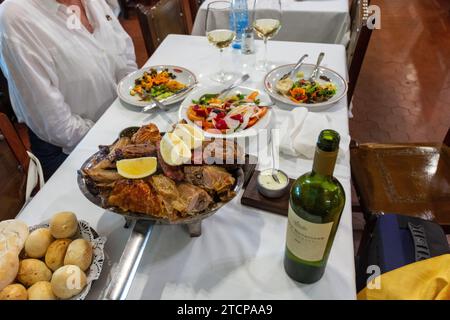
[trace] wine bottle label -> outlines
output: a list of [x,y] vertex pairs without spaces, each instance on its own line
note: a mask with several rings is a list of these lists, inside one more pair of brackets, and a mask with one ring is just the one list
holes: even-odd
[[289,205],[288,218],[287,237],[286,242],[287,248],[299,259],[312,262],[319,261],[323,259],[328,240],[330,235],[333,224],[333,222],[321,224],[312,223],[303,219],[296,214]]

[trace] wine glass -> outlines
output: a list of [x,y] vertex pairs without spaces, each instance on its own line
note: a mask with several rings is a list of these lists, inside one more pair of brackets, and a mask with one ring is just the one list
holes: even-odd
[[263,60],[256,62],[256,68],[258,70],[269,71],[272,67],[267,58],[267,44],[268,40],[272,38],[277,34],[281,27],[281,0],[255,0],[254,2],[252,24],[254,30],[259,37],[263,39],[264,43],[264,53]]
[[230,19],[230,14],[234,14],[229,1],[213,1],[208,4],[207,8],[205,24],[205,33],[208,40],[211,44],[218,48],[220,52],[219,71],[211,75],[210,78],[215,81],[222,83],[232,80],[235,76],[235,74],[224,70],[223,57],[223,50],[228,47],[234,40],[236,35],[234,26],[230,24],[237,19]]

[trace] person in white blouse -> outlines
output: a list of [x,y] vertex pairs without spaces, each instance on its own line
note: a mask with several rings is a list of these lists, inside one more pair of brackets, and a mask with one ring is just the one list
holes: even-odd
[[0,66],[8,82],[11,101],[15,113],[19,121],[25,123],[29,127],[32,151],[42,163],[46,179],[52,174],[116,98],[116,85],[120,79],[137,69],[134,48],[131,38],[124,30],[109,6],[104,0],[5,0],[0,6]]

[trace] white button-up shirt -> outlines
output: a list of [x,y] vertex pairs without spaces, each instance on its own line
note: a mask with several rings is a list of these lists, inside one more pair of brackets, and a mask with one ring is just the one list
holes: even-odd
[[4,74],[8,81],[12,105],[19,121],[26,123],[33,132],[43,140],[61,147],[66,154],[71,151],[116,98],[116,85],[121,78],[137,68],[132,40],[122,27],[110,8],[104,0],[84,0],[87,16],[95,31],[92,35],[74,16],[72,10],[54,0],[6,0],[0,7],[0,65]]

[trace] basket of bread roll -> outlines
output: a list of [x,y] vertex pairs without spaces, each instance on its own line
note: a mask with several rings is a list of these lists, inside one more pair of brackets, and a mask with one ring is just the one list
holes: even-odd
[[104,258],[103,248],[106,241],[106,237],[99,237],[86,221],[78,220],[73,212],[61,212],[54,215],[50,222],[30,227],[20,220],[8,220],[0,222],[0,300],[52,300],[63,299],[80,300],[85,299],[91,287],[93,281],[98,279],[102,269]]

